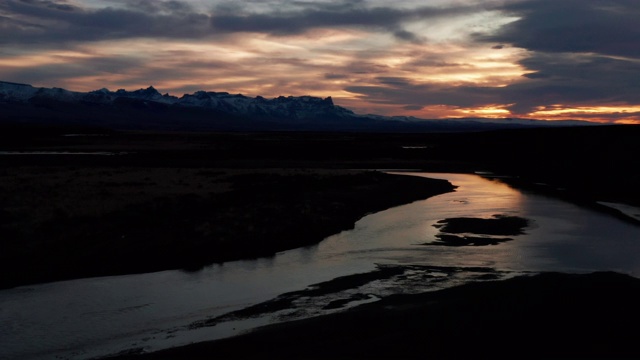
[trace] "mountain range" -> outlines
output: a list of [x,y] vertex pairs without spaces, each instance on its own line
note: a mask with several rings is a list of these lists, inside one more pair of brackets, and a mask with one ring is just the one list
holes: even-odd
[[102,89],[88,92],[76,92],[58,88],[34,87],[30,85],[0,81],[0,122],[7,123],[96,127],[120,130],[193,131],[358,131],[381,132],[436,132],[477,131],[507,128],[592,125],[593,123],[581,121],[552,121],[510,118],[506,119],[470,118],[458,119],[422,119],[400,116],[362,115],[334,104],[331,97],[321,98],[309,96],[266,98],[259,96],[252,98],[240,94],[200,91],[178,97],[160,93],[152,86],[134,91]]

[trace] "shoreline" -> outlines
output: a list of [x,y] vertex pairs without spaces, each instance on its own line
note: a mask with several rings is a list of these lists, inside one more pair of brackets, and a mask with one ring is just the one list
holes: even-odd
[[630,204],[619,203],[600,201],[598,201],[597,204],[613,209],[630,218],[640,224],[640,207],[634,206],[628,205]]
[[223,358],[272,358],[291,359],[298,358],[315,359],[338,358],[350,359],[373,358],[401,358],[431,357],[442,359],[466,357],[483,358],[513,358],[514,354],[519,358],[594,358],[633,358],[640,355],[640,351],[635,344],[635,332],[631,330],[640,320],[640,309],[636,306],[640,298],[640,279],[612,272],[598,272],[589,274],[544,273],[532,276],[522,276],[505,280],[473,283],[433,292],[411,295],[393,295],[373,303],[364,304],[345,311],[313,318],[266,326],[234,337],[143,354],[120,354],[107,358],[114,360],[141,360]]
[[[65,137],[54,134],[16,136],[1,134],[8,151],[91,151],[128,152],[123,156],[26,155],[0,157],[0,204],[0,236],[22,234],[17,239],[31,238],[33,228],[59,235],[50,241],[61,241],[59,251],[42,236],[22,250],[14,257],[17,244],[4,242],[0,258],[6,278],[15,285],[70,278],[153,271],[159,262],[194,271],[208,261],[200,257],[210,252],[203,238],[243,231],[248,223],[255,225],[247,238],[264,240],[296,227],[308,232],[315,228],[285,215],[307,211],[316,219],[322,214],[338,215],[328,202],[318,208],[288,206],[289,194],[277,179],[306,173],[307,179],[293,184],[334,187],[329,177],[355,173],[353,168],[391,168],[422,169],[429,172],[471,173],[479,169],[515,176],[520,189],[539,192],[614,214],[619,212],[594,203],[599,200],[640,204],[633,191],[637,185],[638,168],[629,165],[623,156],[604,162],[582,147],[561,157],[557,156],[567,138],[575,133],[560,129],[526,132],[515,131],[452,135],[439,134],[367,135],[345,134],[241,134],[159,134],[123,133],[97,137]],[[428,295],[387,299],[338,314],[256,331],[257,335],[189,346],[131,358],[160,358],[261,357],[292,358],[365,357],[404,358],[432,355],[437,358],[481,357],[529,357],[569,356],[592,357],[639,356],[625,328],[637,325],[637,285],[615,274],[581,275],[556,274],[504,282],[478,284],[482,288],[466,287],[433,298]],[[603,141],[613,146],[607,153],[637,148],[637,142],[617,142],[617,136],[633,129],[608,129]],[[244,246],[226,253],[252,257],[273,255],[273,249]],[[96,265],[113,256],[137,267],[122,269],[118,264],[96,270]],[[354,225],[330,221],[317,224],[318,234]],[[274,194],[281,206],[251,206],[258,195],[262,204],[275,204],[266,194]],[[575,135],[582,139],[602,139],[600,133],[578,131]],[[360,203],[351,190],[341,193],[346,204]],[[271,236],[254,231],[256,227],[277,225]],[[536,148],[540,138],[552,136],[542,154]],[[252,195],[233,199],[235,184]],[[187,250],[175,239],[200,239]],[[222,223],[232,231],[216,233],[214,223]],[[159,246],[171,249],[164,259],[155,252]],[[584,337],[584,344],[566,335],[576,333]],[[251,173],[260,174],[260,187],[251,180]],[[131,238],[159,240],[143,241],[132,248]],[[290,198],[301,204],[309,204],[304,196]],[[85,263],[69,263],[70,258],[87,258]],[[565,353],[552,353],[552,344],[563,348]],[[376,210],[358,207],[360,216]],[[175,227],[193,229],[188,233],[170,230]],[[403,185],[386,189],[414,191]],[[385,186],[367,189],[378,195]],[[45,275],[38,280],[24,271]],[[263,217],[264,213],[279,217],[277,221]],[[231,203],[233,211],[218,211]],[[344,345],[349,350],[345,353],[335,352]],[[592,178],[594,168],[603,169]],[[607,282],[620,286],[608,289]],[[512,293],[529,294],[518,298]],[[345,214],[355,210],[346,206]],[[14,181],[8,188],[5,181]]]
[[[129,274],[174,269],[195,270],[212,263],[269,256],[281,251],[314,244],[331,235],[352,228],[357,220],[370,213],[455,190],[448,181],[366,171],[314,169],[261,169],[229,170],[214,168],[115,168],[34,167],[5,169],[0,178],[4,208],[0,209],[3,216],[0,233],[5,240],[5,250],[0,257],[0,269],[7,274],[0,283],[1,288],[44,282],[86,277]],[[45,204],[40,200],[49,197]]]

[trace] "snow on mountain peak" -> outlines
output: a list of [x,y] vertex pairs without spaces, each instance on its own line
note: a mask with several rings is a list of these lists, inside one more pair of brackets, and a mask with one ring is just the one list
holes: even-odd
[[351,111],[335,105],[331,97],[321,98],[306,95],[298,97],[290,96],[280,96],[276,98],[269,99],[259,96],[252,98],[239,94],[231,94],[227,92],[217,92],[197,91],[192,94],[186,94],[179,98],[168,94],[163,95],[152,86],[132,91],[120,89],[114,92],[104,88],[86,93],[73,92],[57,88],[35,88],[29,85],[4,82],[0,82],[0,100],[28,102],[34,96],[50,98],[66,102],[81,101],[88,103],[110,104],[119,98],[125,98],[163,103],[170,105],[212,109],[236,115],[278,119],[286,118],[293,119],[300,119],[333,116],[354,116]]
[[0,99],[10,100],[17,101],[25,101],[34,96],[38,89],[30,85],[26,84],[15,83],[9,82],[0,81]]
[[198,91],[192,94],[186,94],[175,102],[176,105],[191,107],[201,107],[215,109],[244,116],[249,116],[261,118],[281,118],[298,119],[313,118],[323,116],[353,116],[351,111],[334,105],[332,98],[328,97],[324,99],[307,95],[298,97],[288,96],[289,97],[281,96],[271,99],[260,96],[253,98],[248,97],[241,94],[231,94],[227,92],[214,92]]
[[[335,105],[331,97],[321,98],[308,95],[300,96],[280,96],[273,98],[253,97],[225,92],[198,91],[178,97],[161,93],[152,86],[132,91],[120,89],[115,92],[105,88],[88,92],[74,92],[59,88],[37,88],[30,85],[0,81],[0,102],[4,108],[15,111],[13,117],[20,117],[26,106],[38,105],[30,110],[47,118],[61,116],[65,122],[67,117],[82,116],[82,121],[97,121],[115,113],[124,128],[134,128],[138,126],[157,126],[153,124],[157,120],[165,127],[200,128],[247,129],[315,129],[332,130],[341,129],[380,130],[384,129],[408,131],[464,131],[503,128],[592,125],[593,123],[574,121],[543,121],[528,119],[490,119],[480,118],[428,120],[405,116],[358,115],[345,108]],[[151,119],[143,125],[135,123],[140,117]],[[142,112],[144,109],[162,109],[167,111]],[[238,118],[244,119],[236,124],[226,120]],[[46,112],[51,109],[56,109],[56,113]],[[189,107],[198,111],[185,111]]]

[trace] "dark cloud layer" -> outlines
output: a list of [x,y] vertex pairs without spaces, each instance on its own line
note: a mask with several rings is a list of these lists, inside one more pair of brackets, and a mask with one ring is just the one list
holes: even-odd
[[505,88],[504,98],[507,103],[516,103],[511,109],[519,113],[525,113],[538,106],[543,106],[566,103],[588,105],[614,103],[640,104],[640,61],[625,59],[618,59],[592,54],[554,53],[538,52],[521,61],[522,65],[533,72],[525,76],[530,80],[513,84]]
[[505,102],[514,104],[509,109],[516,113],[526,114],[538,106],[548,106],[554,104],[594,105],[610,103],[640,104],[640,38],[640,27],[637,22],[640,17],[640,7],[636,0],[525,0],[506,5],[504,10],[521,18],[503,27],[495,34],[481,38],[486,41],[507,43],[530,50],[530,55],[520,61],[521,65],[531,72],[524,76],[530,80],[516,83],[506,87],[503,96]]
[[307,7],[301,10],[285,12],[259,13],[261,14],[244,13],[236,8],[214,14],[211,19],[212,27],[216,30],[222,32],[254,32],[267,33],[275,35],[286,35],[299,34],[315,28],[356,27],[371,28],[391,31],[397,38],[412,41],[419,41],[419,36],[401,28],[404,22],[418,20],[423,21],[433,18],[472,13],[479,8],[475,6],[424,7],[413,9],[401,9],[389,7],[366,8],[358,2],[352,3],[346,2],[337,4],[327,3],[316,5],[311,4]]
[[0,4],[0,26],[1,32],[0,43],[45,43],[52,46],[69,42],[89,41],[144,37],[157,38],[197,38],[211,34],[209,25],[210,19],[209,15],[194,12],[185,4],[175,1],[132,1],[127,8],[110,7],[98,9],[88,9],[76,7],[60,1],[30,0],[4,0]]
[[399,9],[391,7],[370,8],[363,6],[363,2],[306,3],[304,7],[289,11],[274,9],[270,12],[253,13],[240,6],[220,6],[211,13],[199,13],[185,2],[140,0],[124,1],[115,0],[109,1],[121,6],[95,9],[77,7],[63,1],[39,0],[4,0],[0,4],[0,26],[3,30],[0,43],[86,41],[144,37],[193,38],[240,32],[256,32],[280,36],[301,34],[316,28],[357,27],[386,31],[403,41],[420,42],[423,38],[403,28],[403,23],[409,21],[422,21],[432,18],[472,13],[479,8],[473,6],[421,7],[414,9]]
[[524,0],[505,5],[502,10],[521,19],[502,27],[496,34],[478,36],[481,40],[502,43],[510,43],[515,46],[535,51],[552,52],[591,52],[601,54],[624,56],[640,56],[640,27],[637,22],[640,17],[640,3],[636,0]]

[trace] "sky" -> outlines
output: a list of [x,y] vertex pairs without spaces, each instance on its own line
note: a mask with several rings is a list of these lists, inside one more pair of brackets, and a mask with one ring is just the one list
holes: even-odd
[[616,123],[640,123],[640,4],[638,0],[331,0],[254,0],[250,1],[206,0],[1,0],[0,5],[0,80],[46,87],[58,87],[76,91],[90,91],[102,88],[134,90],[153,86],[163,93],[179,96],[199,90],[218,91],[268,97],[308,95],[333,98],[334,103],[362,114],[400,115],[427,118],[473,117],[512,117],[546,119],[577,119]]

